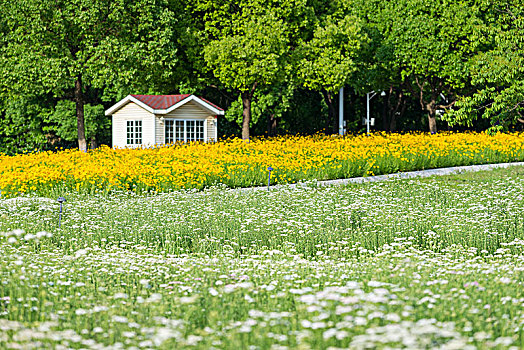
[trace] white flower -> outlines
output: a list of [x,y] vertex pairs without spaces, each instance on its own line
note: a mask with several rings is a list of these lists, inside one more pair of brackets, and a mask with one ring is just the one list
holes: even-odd
[[11,233],[16,236],[22,236],[25,232],[24,230],[20,229],[16,229],[11,232]]
[[314,329],[318,329],[325,328],[327,326],[325,322],[314,322],[311,324],[311,328]]
[[128,322],[128,318],[124,316],[113,315],[112,320],[115,322],[122,323],[126,323]]
[[494,340],[494,346],[502,345],[505,347],[507,347],[513,343],[515,341],[510,337],[500,337]]
[[253,287],[253,283],[249,282],[242,282],[237,285],[239,288],[250,289]]
[[257,310],[249,310],[248,315],[253,318],[260,318],[265,316],[264,312]]
[[95,306],[92,311],[95,312],[107,311],[108,309],[108,307],[104,306]]
[[159,293],[154,293],[150,295],[150,297],[145,301],[150,302],[157,302],[161,301],[162,297],[163,296]]
[[308,295],[304,295],[300,296],[299,300],[304,303],[307,304],[311,304],[316,302],[317,300],[315,296],[311,294],[306,294]]
[[181,297],[180,299],[180,303],[185,304],[187,304],[194,303],[198,298],[197,294],[192,296],[188,297]]
[[87,254],[87,250],[85,249],[79,249],[79,250],[75,252],[75,258],[78,258]]
[[190,335],[187,337],[186,344],[192,346],[196,346],[198,343],[199,342],[203,340],[203,337],[201,336],[194,335]]
[[276,288],[275,285],[271,284],[269,285],[265,288],[267,292],[268,291],[271,291],[275,289]]
[[127,299],[128,297],[129,296],[125,293],[117,293],[113,295],[113,298],[116,299]]
[[398,314],[394,313],[389,313],[391,314],[386,314],[385,318],[387,321],[398,322],[401,320],[400,316]]
[[311,328],[312,323],[308,320],[302,320],[301,322],[301,326],[304,328]]
[[507,284],[511,283],[513,281],[510,278],[506,277],[501,277],[499,280],[500,283]]
[[75,314],[78,315],[83,315],[87,314],[87,311],[83,309],[80,308],[80,309],[75,310]]
[[229,284],[224,286],[224,292],[227,293],[231,293],[235,291],[236,287],[236,285]]
[[248,333],[252,331],[252,328],[251,327],[246,325],[242,325],[238,330],[239,333]]
[[386,283],[385,283],[377,281],[370,281],[366,284],[370,287],[380,287],[385,286],[390,284]]
[[327,340],[328,339],[333,337],[336,336],[337,332],[337,330],[336,328],[332,328],[323,332],[323,339]]
[[44,231],[40,231],[36,233],[36,237],[39,239],[45,237],[52,237],[52,233],[49,233]]
[[153,342],[156,346],[160,346],[163,342],[171,338],[175,338],[175,337],[179,336],[179,332],[173,330],[168,328],[163,327],[156,330],[156,333],[152,340],[153,340]]

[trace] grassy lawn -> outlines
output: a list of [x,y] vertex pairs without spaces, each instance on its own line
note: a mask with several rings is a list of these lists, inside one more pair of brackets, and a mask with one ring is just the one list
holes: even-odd
[[67,194],[60,230],[58,226],[58,204],[55,200],[35,197],[0,198],[0,348],[105,348],[298,349],[349,348],[356,349],[393,348],[491,349],[524,348],[524,166],[431,178],[324,187],[313,184],[304,187],[251,191],[217,188],[200,191],[191,190],[144,196],[115,193],[110,196]]

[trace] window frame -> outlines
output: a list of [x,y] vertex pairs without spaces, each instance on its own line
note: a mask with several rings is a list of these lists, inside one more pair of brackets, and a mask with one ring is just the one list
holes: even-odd
[[143,119],[134,119],[132,120],[126,120],[126,146],[138,146],[143,144]]
[[[193,119],[171,118],[164,118],[164,143],[167,144],[179,142],[206,142],[206,119]],[[183,127],[182,136],[183,134],[183,139],[179,137],[181,136],[180,133],[176,128],[179,127],[179,123],[182,123]],[[192,128],[191,135],[188,129],[188,124],[191,124],[194,123],[191,127]],[[168,131],[171,139],[168,143]],[[172,128],[170,131],[167,127]],[[197,137],[201,135],[200,139]],[[198,125],[199,122],[202,125]]]

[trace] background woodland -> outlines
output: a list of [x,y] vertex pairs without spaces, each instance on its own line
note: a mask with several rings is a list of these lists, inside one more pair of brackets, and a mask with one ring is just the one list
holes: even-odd
[[338,133],[338,92],[345,87],[344,102],[347,132],[356,133],[364,130],[362,119],[366,113],[366,92],[378,92],[371,102],[371,112],[376,121],[374,129],[388,131],[488,130],[493,131],[522,130],[524,125],[524,2],[520,0],[487,1],[415,0],[384,1],[380,0],[263,0],[197,0],[190,2],[168,0],[0,0],[0,152],[9,154],[66,147],[94,148],[98,145],[111,143],[111,121],[103,111],[128,94],[167,94],[190,93],[203,96],[226,110],[225,118],[219,119],[219,133],[226,136],[272,136],[282,134]]

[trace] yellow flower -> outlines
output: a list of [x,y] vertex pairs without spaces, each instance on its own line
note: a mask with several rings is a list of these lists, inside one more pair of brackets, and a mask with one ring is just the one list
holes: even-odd
[[363,135],[334,137],[317,134],[312,136],[286,136],[269,139],[255,139],[248,143],[238,139],[229,139],[214,143],[200,143],[178,144],[161,147],[138,149],[113,149],[105,147],[86,153],[75,150],[60,150],[56,152],[41,152],[12,156],[0,155],[0,189],[5,196],[28,190],[45,193],[57,187],[78,191],[88,191],[94,188],[109,190],[157,191],[186,188],[201,188],[219,183],[224,183],[231,186],[267,185],[267,166],[274,168],[272,176],[279,183],[311,179],[322,179],[368,175],[393,171],[407,171],[422,168],[478,163],[489,161],[500,162],[524,160],[524,133],[498,134],[492,137],[484,133],[443,133],[436,135],[412,132],[403,134],[377,133],[369,136]]

